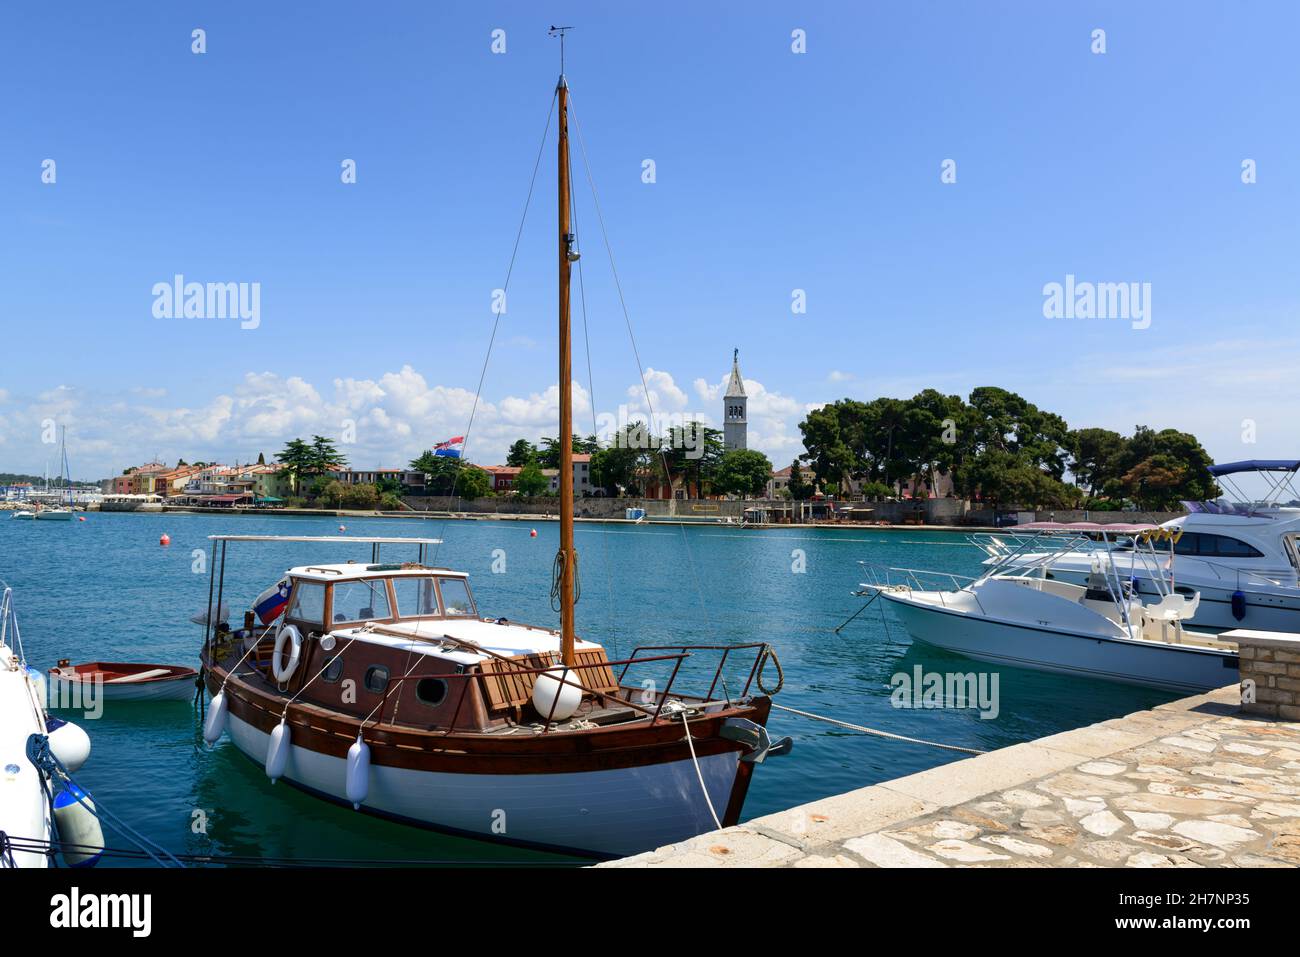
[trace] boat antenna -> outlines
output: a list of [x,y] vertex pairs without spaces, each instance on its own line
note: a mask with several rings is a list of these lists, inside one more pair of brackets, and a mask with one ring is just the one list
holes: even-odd
[[554,37],[558,37],[560,41],[560,74],[563,78],[565,61],[564,59],[565,45],[565,35],[567,31],[574,28],[570,26],[561,26],[551,25],[548,29],[548,36]]

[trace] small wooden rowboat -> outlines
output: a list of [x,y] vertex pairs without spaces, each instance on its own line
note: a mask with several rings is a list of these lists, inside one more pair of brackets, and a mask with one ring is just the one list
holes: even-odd
[[195,694],[196,670],[189,667],[146,663],[94,662],[72,665],[66,658],[48,672],[51,685],[59,684],[61,688],[52,687],[52,701],[57,702],[59,692],[70,692],[74,686],[94,684],[96,697],[102,700],[123,701],[190,700]]

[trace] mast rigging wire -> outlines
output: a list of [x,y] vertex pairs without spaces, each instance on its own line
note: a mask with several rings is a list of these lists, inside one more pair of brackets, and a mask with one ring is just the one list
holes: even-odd
[[[502,289],[503,295],[507,293],[517,256],[538,173],[558,95],[558,88],[553,92],[529,187]],[[465,440],[458,463],[463,463],[467,453],[487,371],[503,311],[495,313],[489,341],[483,362],[465,434]],[[462,465],[456,467],[450,497],[457,498],[456,490]],[[431,562],[435,565],[442,542],[435,545]],[[443,525],[444,532],[450,519],[445,519]]]

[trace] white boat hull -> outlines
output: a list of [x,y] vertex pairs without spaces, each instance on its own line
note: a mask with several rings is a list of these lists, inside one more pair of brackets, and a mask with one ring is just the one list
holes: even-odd
[[[690,838],[715,827],[691,760],[642,767],[566,774],[453,774],[371,765],[368,794],[360,810],[407,823],[493,841],[603,857],[625,856]],[[346,760],[292,745],[283,776],[291,783],[339,803],[346,803]],[[714,808],[724,814],[736,776],[739,751],[700,758],[699,765]],[[237,748],[260,766],[264,766],[271,737],[231,713],[226,730]]]
[[[0,830],[12,837],[44,842],[51,840],[52,823],[39,772],[26,756],[26,743],[31,734],[45,734],[46,729],[33,678],[21,667],[12,670],[6,665],[0,663]],[[44,853],[14,850],[13,861],[18,867],[39,868],[48,866],[48,859]],[[6,660],[13,654],[8,647],[0,643],[0,657]],[[7,866],[7,860],[0,863],[0,868]]]
[[1221,651],[1130,639],[1078,634],[976,616],[918,603],[899,593],[882,592],[914,640],[975,659],[996,664],[1060,673],[1156,688],[1178,693],[1196,693],[1224,687],[1239,681],[1236,655]]
[[69,511],[63,511],[41,510],[34,515],[35,519],[39,521],[72,521],[73,513]]

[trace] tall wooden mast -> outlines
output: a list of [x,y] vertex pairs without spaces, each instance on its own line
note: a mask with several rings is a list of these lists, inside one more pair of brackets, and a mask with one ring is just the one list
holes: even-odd
[[571,666],[576,663],[575,652],[574,612],[576,557],[574,546],[572,422],[571,306],[570,301],[571,262],[576,258],[573,249],[575,238],[571,230],[570,203],[569,135],[567,110],[568,96],[567,83],[563,71],[563,28],[551,28],[559,34],[561,42],[561,71],[557,85],[558,110],[559,314],[559,382],[560,398],[558,443],[560,447],[559,479],[560,543],[557,557],[560,567],[561,650],[563,664]]

